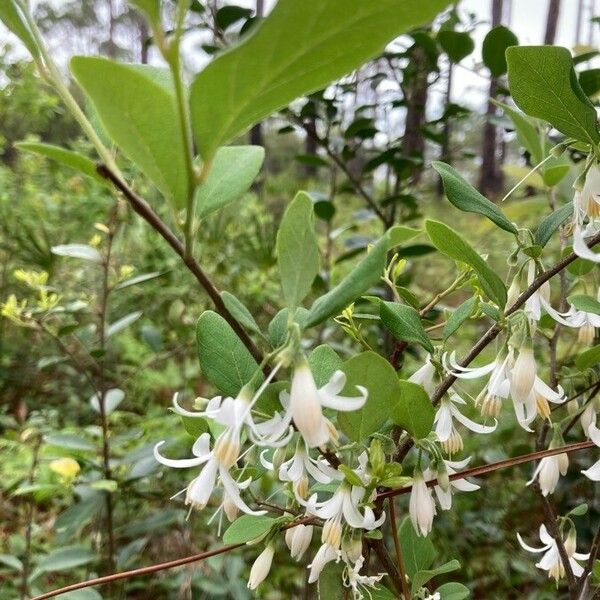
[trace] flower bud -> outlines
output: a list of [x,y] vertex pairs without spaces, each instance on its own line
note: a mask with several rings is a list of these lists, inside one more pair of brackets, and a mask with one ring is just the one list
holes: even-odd
[[291,544],[289,545],[291,556],[294,560],[299,561],[310,545],[313,534],[313,526],[301,524],[287,531],[292,531]]
[[354,563],[362,556],[362,538],[360,534],[356,535],[355,536],[353,532],[353,536],[345,538],[342,545],[342,549],[346,552],[348,559]]
[[521,402],[526,402],[533,388],[536,375],[536,363],[531,346],[527,345],[521,348],[512,370],[511,391],[514,399]]
[[257,558],[252,566],[248,582],[247,587],[252,590],[256,589],[265,579],[268,575],[271,568],[274,554],[274,547],[270,543]]
[[236,518],[238,514],[239,510],[237,506],[228,494],[226,494],[223,503],[223,509],[229,522],[233,522]]

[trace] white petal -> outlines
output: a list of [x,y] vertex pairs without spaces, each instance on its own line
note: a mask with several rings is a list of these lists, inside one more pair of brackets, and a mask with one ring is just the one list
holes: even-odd
[[257,511],[253,511],[243,500],[240,495],[238,485],[232,478],[227,469],[220,467],[219,472],[221,481],[229,497],[238,508],[245,513],[250,515],[259,516],[266,514],[267,511],[263,510]]
[[211,454],[188,459],[169,459],[163,456],[159,452],[159,448],[166,442],[162,441],[155,445],[154,450],[154,458],[160,463],[166,466],[176,468],[187,468],[197,466],[204,463],[210,458]]
[[517,537],[520,544],[525,550],[531,553],[539,553],[544,552],[548,549],[547,547],[537,548],[530,546],[524,542],[520,534],[521,533],[517,533]]
[[[536,376],[533,387],[534,391],[541,395],[549,401],[555,403],[561,403],[565,401],[564,392],[562,393],[552,390],[545,382]],[[559,389],[562,391],[562,388]]]
[[442,403],[435,416],[434,422],[436,422],[435,431],[440,442],[445,442],[450,438],[452,431],[452,413],[448,402],[442,402]]
[[210,434],[207,432],[200,435],[195,442],[192,448],[192,453],[197,457],[207,457],[210,452]]
[[594,444],[600,447],[600,429],[595,425],[597,424],[593,423],[588,427],[588,436]]
[[586,470],[583,470],[580,472],[593,481],[600,481],[600,460]]
[[493,432],[497,427],[498,423],[496,419],[494,419],[495,423],[493,426],[488,426],[479,424],[471,420],[461,413],[456,407],[452,407],[451,409],[453,417],[467,428],[476,433],[485,434]]

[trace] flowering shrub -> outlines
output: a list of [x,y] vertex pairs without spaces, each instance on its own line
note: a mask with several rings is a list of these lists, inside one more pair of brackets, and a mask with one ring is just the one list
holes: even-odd
[[[432,568],[434,559],[423,539],[434,530],[437,512],[452,510],[454,494],[479,492],[474,477],[521,462],[537,461],[529,484],[540,493],[545,511],[539,548],[526,542],[536,531],[514,533],[524,551],[542,555],[537,565],[561,586],[565,579],[570,598],[586,598],[598,581],[593,574],[600,545],[597,535],[588,553],[577,552],[576,520],[587,508],[574,505],[567,515],[557,515],[550,499],[569,469],[569,453],[600,444],[600,430],[596,427],[598,346],[594,346],[600,314],[595,268],[600,256],[593,248],[600,240],[600,138],[594,108],[578,84],[569,52],[558,47],[508,47],[508,84],[517,107],[506,111],[545,180],[552,211],[532,230],[508,218],[502,208],[481,195],[449,164],[434,162],[453,209],[487,219],[503,238],[498,258],[507,258],[507,268],[500,272],[448,224],[426,218],[421,229],[403,225],[379,203],[369,209],[382,216],[383,231],[360,260],[322,294],[313,293],[322,265],[315,220],[317,199],[302,190],[289,202],[279,225],[275,248],[282,292],[281,307],[264,331],[236,295],[216,289],[199,258],[204,219],[239,198],[252,184],[265,156],[261,147],[228,145],[261,119],[339,78],[374,56],[395,37],[434,18],[449,2],[326,0],[310,3],[314,15],[296,0],[279,0],[271,14],[237,46],[219,55],[186,86],[182,71],[180,49],[189,2],[178,2],[167,25],[158,0],[133,0],[145,16],[166,68],[134,65],[97,57],[73,57],[69,67],[89,106],[85,113],[54,62],[24,1],[10,0],[0,7],[0,16],[29,49],[42,78],[54,88],[96,150],[94,160],[70,150],[39,144],[21,145],[103,183],[159,234],[215,304],[198,318],[196,333],[201,376],[221,394],[187,403],[175,394],[171,409],[196,436],[187,458],[175,458],[166,440],[155,439],[154,459],[166,468],[182,469],[180,489],[173,489],[173,502],[184,501],[191,511],[209,511],[216,530],[224,532],[225,551],[255,544],[257,557],[250,569],[248,589],[260,588],[285,544],[293,561],[306,561],[308,584],[318,583],[322,599],[341,593],[357,598],[467,598],[468,587],[452,581],[438,585],[433,579],[461,568],[457,559]],[[404,285],[402,248],[416,236],[425,236],[456,273],[454,281],[429,300]],[[11,296],[2,304],[2,314],[17,325],[52,335],[55,317],[71,309],[49,288],[45,274],[21,272],[17,276],[35,292],[33,302]],[[465,437],[483,444],[502,421],[535,436],[537,452],[495,464],[469,468],[471,457],[465,455]],[[127,268],[104,290],[98,359],[102,374],[108,338],[140,318],[139,311],[106,323],[106,300],[113,289],[161,276],[154,272],[135,281]],[[95,245],[68,244],[53,247],[54,255],[96,264],[108,279],[112,247],[101,253]],[[171,210],[168,224],[130,183],[125,163],[129,160],[158,191]],[[123,392],[102,379],[92,398],[108,440],[107,416],[123,400]],[[327,338],[325,324],[334,322],[357,344],[344,361]],[[556,207],[554,189],[571,169],[576,172],[572,204]],[[453,337],[474,322],[485,330],[461,357]],[[65,459],[49,466],[61,479],[72,480],[81,469],[76,461]],[[388,340],[375,351],[362,333],[371,321]],[[409,493],[408,516],[398,525],[394,497]],[[443,300],[458,290],[468,297],[453,311],[444,310]],[[111,494],[111,461],[105,445],[105,496]],[[600,482],[600,461],[581,472],[584,477]],[[547,246],[556,237],[563,256],[554,264]],[[473,367],[480,354],[494,347],[492,362]],[[579,443],[564,443],[579,418]],[[409,350],[421,365],[412,370],[402,362]],[[571,346],[560,370],[557,364],[566,339]],[[551,147],[548,125],[562,135]],[[100,232],[112,239],[114,229]],[[580,158],[573,166],[566,155]],[[386,547],[392,540],[394,559]]]

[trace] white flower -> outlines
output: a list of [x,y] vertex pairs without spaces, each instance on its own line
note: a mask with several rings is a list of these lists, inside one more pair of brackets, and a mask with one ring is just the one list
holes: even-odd
[[568,455],[564,453],[557,455],[542,458],[538,464],[533,474],[531,479],[526,485],[532,484],[537,477],[543,496],[554,493],[559,480],[560,475],[565,476],[567,472],[569,464]]
[[476,433],[486,434],[494,431],[498,424],[496,419],[494,426],[487,426],[476,423],[463,415],[454,404],[467,404],[456,393],[452,393],[449,399],[443,398],[434,418],[435,429],[438,439],[441,442],[448,454],[453,454],[461,450],[463,446],[462,437],[454,425],[453,418],[470,430]]
[[[450,481],[445,490],[439,483],[434,486],[434,491],[437,497],[439,503],[442,510],[450,510],[452,503],[453,489],[466,492],[478,490],[480,486],[465,479],[456,479]],[[457,461],[443,460],[446,472],[445,476],[453,475],[458,471],[465,468],[469,463],[472,457],[468,457],[461,461]],[[438,473],[430,468],[427,468],[422,475],[426,481],[439,478]]]
[[[353,411],[361,408],[367,400],[368,391],[363,386],[356,386],[360,396],[354,397],[341,396],[340,393],[346,384],[346,375],[341,371],[336,371],[326,385],[318,390],[307,361],[303,359],[296,364],[292,379],[287,416],[292,420],[309,448],[321,446],[327,443],[333,436],[331,423],[324,416],[322,412],[323,407],[331,408],[340,411]],[[282,393],[280,397],[283,404],[287,403],[287,394]]]
[[537,369],[532,347],[530,345],[526,345],[519,350],[518,356],[511,370],[511,394],[514,400],[521,403],[525,403],[530,396],[535,382]]
[[[541,559],[535,566],[548,572],[548,576],[555,579],[556,582],[565,575],[565,570],[559,553],[557,544],[555,540],[548,532],[545,525],[541,524],[539,531],[539,536],[543,546],[540,548],[535,548],[530,546],[525,543],[518,532],[517,537],[520,544],[525,550],[531,553],[544,553]],[[580,560],[588,560],[589,554],[576,553],[576,540],[574,532],[569,534],[564,542],[565,549],[569,558],[569,562],[573,573],[576,577],[580,577],[584,570],[577,561]]]
[[[592,481],[600,481],[600,459],[596,463],[586,470],[582,470],[581,472]],[[600,430],[593,421],[589,426],[587,430],[587,434],[589,438],[593,441],[595,445],[600,447]]]
[[252,590],[256,589],[265,579],[269,574],[272,564],[274,553],[274,548],[272,544],[268,544],[265,548],[253,563],[248,582],[247,587]]
[[431,532],[434,517],[437,513],[436,512],[435,504],[431,490],[426,484],[423,475],[420,471],[416,470],[414,474],[409,504],[409,515],[414,528],[417,534],[425,537]]
[[443,360],[446,370],[458,379],[474,379],[489,375],[487,382],[475,400],[475,405],[481,405],[481,414],[486,417],[499,417],[502,401],[508,398],[510,394],[509,366],[512,362],[512,350],[510,350],[503,359],[500,353],[494,361],[480,367],[471,368],[462,366],[456,361],[455,352],[451,353],[448,358],[445,353]]
[[314,557],[312,561],[308,566],[310,570],[308,581],[309,584],[316,582],[319,578],[322,571],[326,564],[334,560],[338,562],[341,556],[341,552],[337,549],[326,543],[323,543]]
[[285,541],[289,549],[292,559],[299,561],[311,543],[313,534],[313,526],[309,525],[299,524],[286,530],[285,537]]
[[555,310],[549,305],[546,308],[548,313],[556,321],[568,327],[574,328],[578,328],[578,341],[583,345],[591,345],[595,336],[595,329],[600,326],[600,314],[577,310],[572,304],[566,313],[561,313]]
[[[291,482],[296,495],[306,499],[308,492],[308,475],[311,475],[318,483],[327,484],[334,480],[339,480],[343,479],[343,474],[333,468],[323,458],[315,459],[311,458],[304,443],[300,443],[297,447],[295,452],[292,458],[282,464],[279,469],[278,476],[281,481]],[[266,468],[270,470],[274,470],[274,465],[266,459],[263,452],[260,457],[261,464]]]
[[375,588],[376,584],[384,577],[385,573],[380,573],[372,576],[360,575],[360,570],[362,569],[364,562],[364,557],[360,556],[352,567],[347,561],[343,576],[343,580],[344,586],[350,588],[352,592],[354,600],[361,600],[364,596],[363,590],[371,598],[371,594],[368,588]]
[[[576,191],[574,196],[573,237],[573,249],[575,253],[582,258],[596,262],[600,262],[600,255],[592,251],[587,245],[585,239],[595,234],[598,230],[597,220],[600,215],[600,172],[597,165],[593,165],[587,172],[584,185],[582,191]],[[590,221],[584,228],[584,222],[586,218]]]
[[596,410],[593,402],[589,402],[583,411],[580,416],[580,423],[584,432],[587,437],[589,437],[589,431],[590,427],[596,423]]
[[308,513],[325,520],[322,533],[322,542],[338,550],[340,547],[344,520],[351,528],[371,530],[379,527],[385,520],[385,512],[377,520],[371,507],[365,506],[362,515],[358,507],[364,495],[364,488],[349,485],[342,482],[329,500],[317,502],[317,496],[313,495],[307,503],[299,499],[297,500],[306,507]]
[[422,386],[430,397],[435,389],[434,378],[436,374],[436,370],[431,361],[431,356],[427,354],[424,365],[409,377],[408,381]]

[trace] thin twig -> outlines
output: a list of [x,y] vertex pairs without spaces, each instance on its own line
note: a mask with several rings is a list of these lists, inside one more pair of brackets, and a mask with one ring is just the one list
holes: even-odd
[[391,496],[388,500],[388,504],[390,517],[390,522],[395,549],[398,569],[402,585],[402,589],[405,600],[411,600],[411,593],[408,584],[406,574],[398,532],[395,509],[395,499]]
[[160,218],[146,201],[135,193],[117,174],[104,164],[99,164],[96,168],[98,173],[113,184],[123,195],[136,213],[142,217],[171,247],[182,260],[188,269],[204,289],[212,301],[216,310],[229,324],[257,362],[261,363],[263,358],[262,353],[248,334],[224,304],[219,291],[195,259],[191,256],[186,256],[185,247],[177,237]]

